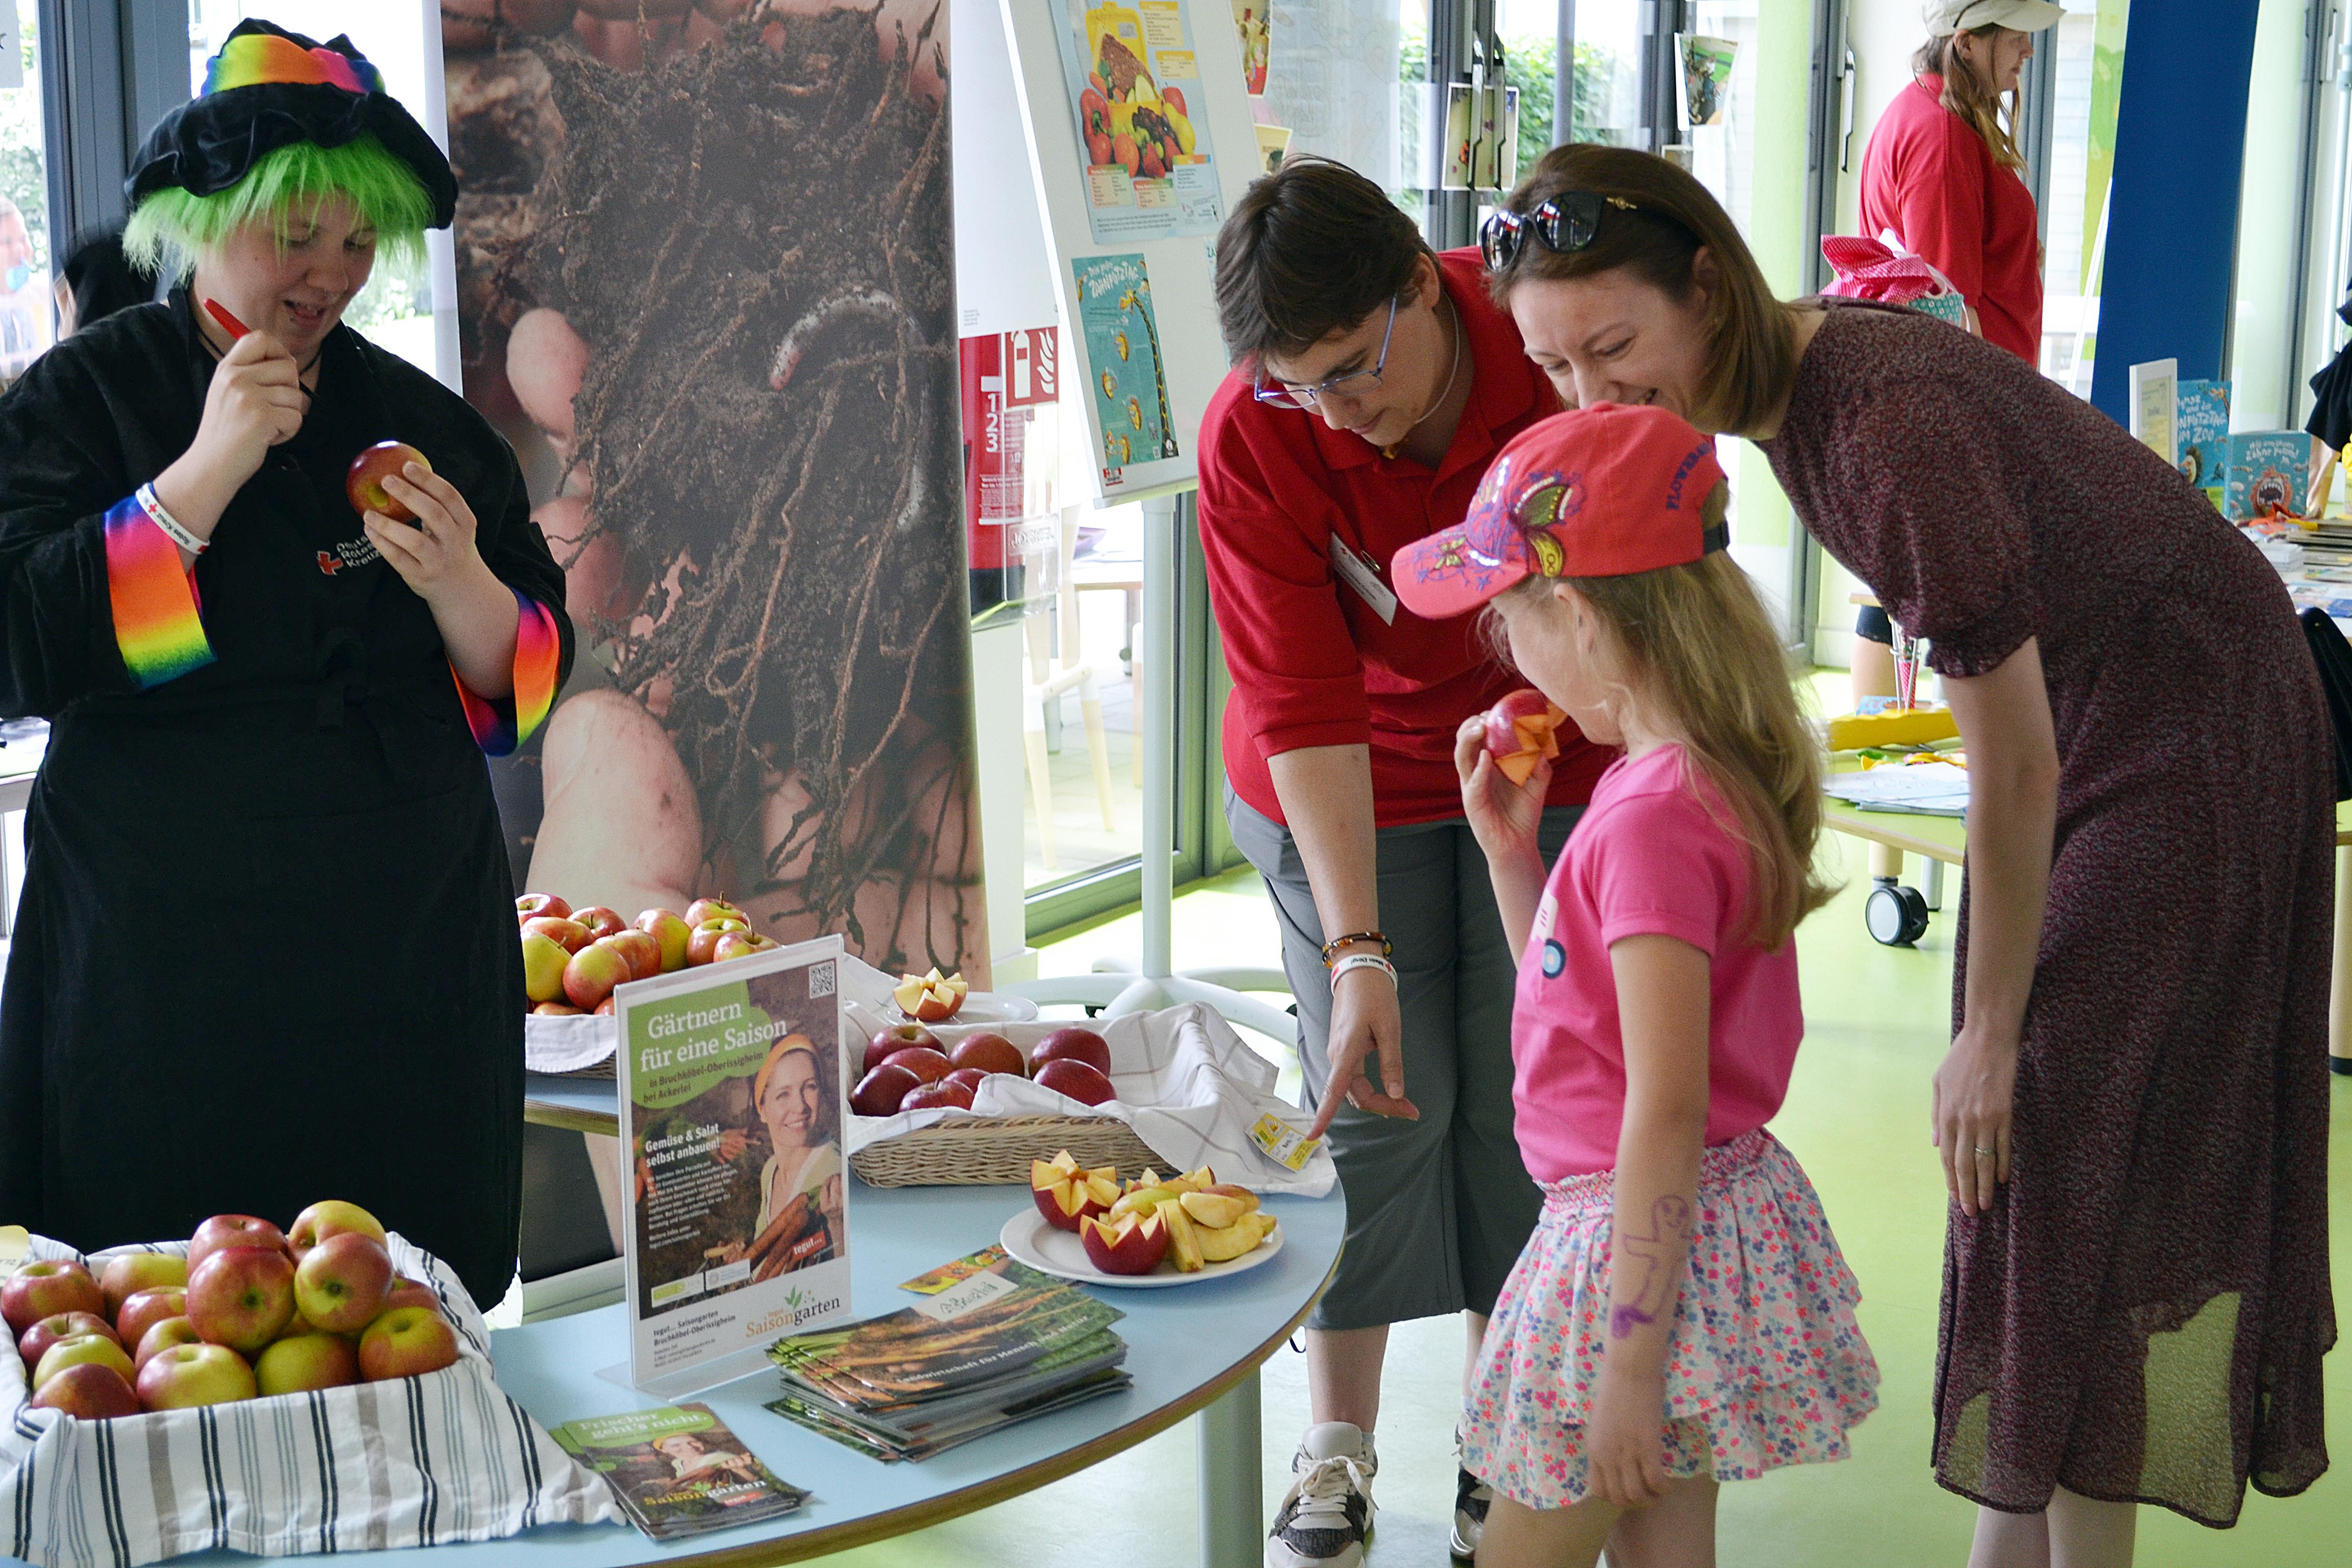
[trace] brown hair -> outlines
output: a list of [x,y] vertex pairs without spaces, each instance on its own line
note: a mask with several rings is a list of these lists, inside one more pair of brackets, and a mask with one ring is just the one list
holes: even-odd
[[1702,247],[1711,254],[1719,274],[1706,319],[1711,364],[1690,419],[1701,428],[1738,433],[1758,424],[1787,389],[1795,374],[1797,356],[1788,309],[1778,300],[1729,215],[1694,175],[1661,156],[1588,142],[1553,147],[1507,200],[1509,209],[1524,214],[1564,192],[1583,192],[1632,205],[1605,205],[1593,242],[1580,250],[1561,254],[1530,236],[1511,266],[1490,276],[1490,293],[1500,306],[1517,284],[1530,279],[1560,280],[1600,275],[1622,268],[1675,299],[1687,298],[1695,285],[1694,262]]
[[[1915,75],[1939,74],[1943,83],[1940,101],[1943,107],[1974,130],[1984,140],[1998,164],[2022,174],[2026,163],[2015,142],[2011,129],[2018,114],[2015,101],[1998,92],[1957,49],[1958,33],[1930,38],[1916,52],[1912,63]],[[2005,30],[1996,24],[1967,30],[1971,37],[1984,38]]]
[[1408,289],[1422,258],[1434,255],[1413,223],[1373,181],[1344,164],[1318,156],[1288,158],[1278,171],[1255,180],[1224,222],[1216,241],[1214,283],[1221,328],[1229,358],[1235,363],[1302,353],[1336,331],[1349,331]]
[[[1597,612],[1626,664],[1620,672],[1684,735],[1685,757],[1732,811],[1731,827],[1749,849],[1750,884],[1743,936],[1759,949],[1773,951],[1834,893],[1814,862],[1822,820],[1820,744],[1802,716],[1781,644],[1746,574],[1726,552],[1717,550],[1688,564],[1626,575],[1570,579],[1526,578],[1497,597],[1542,602],[1554,581],[1568,581]],[[1727,487],[1717,485],[1702,512],[1709,526],[1720,525],[1727,507]],[[1487,621],[1490,637],[1499,629],[1496,616]]]

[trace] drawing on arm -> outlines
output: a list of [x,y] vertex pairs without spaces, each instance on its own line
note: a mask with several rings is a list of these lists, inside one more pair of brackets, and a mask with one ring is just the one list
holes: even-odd
[[1656,1321],[1676,1279],[1669,1250],[1687,1237],[1692,1220],[1690,1202],[1678,1194],[1667,1194],[1654,1203],[1650,1235],[1640,1237],[1619,1237],[1614,1243],[1614,1266],[1620,1269],[1635,1260],[1642,1264],[1644,1271],[1637,1288],[1611,1310],[1611,1339],[1622,1339],[1639,1328]]

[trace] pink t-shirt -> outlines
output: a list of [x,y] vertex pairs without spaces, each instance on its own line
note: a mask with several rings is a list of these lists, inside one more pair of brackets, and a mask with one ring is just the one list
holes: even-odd
[[1704,1142],[1717,1146],[1765,1124],[1782,1103],[1803,1027],[1793,940],[1768,952],[1740,939],[1749,880],[1749,857],[1727,805],[1708,809],[1713,792],[1694,771],[1686,775],[1682,748],[1669,745],[1614,763],[1603,775],[1549,879],[1522,961],[1516,990],[1512,1040],[1517,1139],[1528,1171],[1541,1183],[1614,1167],[1626,1089],[1623,1047],[1610,944],[1629,935],[1664,934],[1701,949],[1710,956],[1709,1109]]

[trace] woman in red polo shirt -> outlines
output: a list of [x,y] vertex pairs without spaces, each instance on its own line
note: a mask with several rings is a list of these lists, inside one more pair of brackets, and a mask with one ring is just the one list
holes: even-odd
[[[1474,1353],[1499,1289],[1541,1208],[1514,1142],[1509,1046],[1513,966],[1479,850],[1463,817],[1452,740],[1461,721],[1524,683],[1497,664],[1470,615],[1431,622],[1398,605],[1386,573],[1398,547],[1460,521],[1491,458],[1511,436],[1560,406],[1507,318],[1490,304],[1477,252],[1433,253],[1376,184],[1339,163],[1300,158],[1252,186],[1218,237],[1216,284],[1223,333],[1235,369],[1212,401],[1202,427],[1199,510],[1212,595],[1234,687],[1223,723],[1228,818],[1235,842],[1265,878],[1283,926],[1285,966],[1298,1003],[1306,1100],[1329,1140],[1349,1208],[1347,1244],[1334,1281],[1307,1321],[1312,1420],[1266,1552],[1271,1568],[1348,1568],[1360,1558],[1388,1324],[1460,1310]],[[1555,856],[1609,756],[1566,727],[1552,771],[1544,852]],[[1455,1546],[1474,1550],[1484,1515],[1484,1489],[1465,1474],[1458,1484]]]

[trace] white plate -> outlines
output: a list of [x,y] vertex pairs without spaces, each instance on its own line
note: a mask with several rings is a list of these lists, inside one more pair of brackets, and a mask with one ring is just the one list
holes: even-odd
[[[1040,1009],[1035,1002],[1013,994],[971,992],[956,1013],[948,1019],[935,1021],[941,1026],[1026,1022],[1036,1018]],[[887,1009],[890,1022],[916,1021],[894,1002]]]
[[1079,1235],[1053,1226],[1033,1205],[1029,1212],[1010,1217],[1001,1231],[1000,1245],[1014,1258],[1044,1273],[1086,1284],[1119,1288],[1157,1288],[1187,1285],[1218,1279],[1253,1268],[1271,1259],[1283,1247],[1284,1233],[1278,1226],[1271,1237],[1249,1253],[1192,1273],[1157,1272],[1142,1275],[1110,1274],[1098,1269],[1087,1256]]

